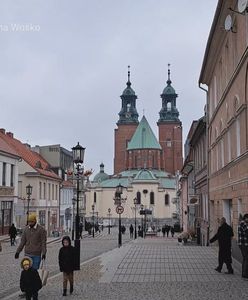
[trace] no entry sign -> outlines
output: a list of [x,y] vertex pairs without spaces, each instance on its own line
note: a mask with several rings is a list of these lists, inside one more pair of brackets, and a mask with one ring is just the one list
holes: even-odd
[[124,207],[119,205],[119,206],[116,207],[116,210],[117,214],[122,214],[124,211]]

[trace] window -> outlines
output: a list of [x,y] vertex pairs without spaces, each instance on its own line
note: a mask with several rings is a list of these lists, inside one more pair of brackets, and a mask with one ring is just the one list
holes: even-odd
[[39,199],[43,198],[42,197],[42,182],[39,182]]
[[97,199],[97,195],[95,191],[94,193],[94,203],[96,203]]
[[165,206],[168,206],[169,204],[169,194],[165,194]]
[[172,141],[169,139],[167,139],[166,142],[166,146],[168,147],[172,147]]
[[2,186],[6,186],[6,164],[7,163],[3,162],[2,177]]
[[237,146],[236,144],[237,148],[237,157],[240,156],[241,152],[240,147],[240,121],[238,118],[236,121],[236,140]]
[[141,203],[141,193],[139,192],[137,192],[136,196],[137,200],[137,204],[140,205]]
[[14,185],[14,165],[11,165],[11,169],[10,184],[12,188]]
[[48,183],[48,200],[51,200],[51,185],[52,184]]
[[52,184],[52,200],[54,200],[54,184]]
[[46,199],[46,183],[43,183],[43,199]]
[[150,205],[154,205],[155,204],[154,197],[154,192],[150,192]]

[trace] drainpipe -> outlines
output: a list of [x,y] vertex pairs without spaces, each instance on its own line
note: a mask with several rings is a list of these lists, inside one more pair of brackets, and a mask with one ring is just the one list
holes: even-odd
[[209,182],[209,176],[210,172],[209,163],[209,136],[208,132],[209,122],[209,115],[208,96],[208,89],[206,89],[202,87],[200,81],[198,87],[203,90],[206,94],[206,138],[207,150],[206,157],[207,175],[207,184],[208,210],[208,217],[207,222],[208,220],[207,235],[207,246],[209,246],[210,232],[210,201]]

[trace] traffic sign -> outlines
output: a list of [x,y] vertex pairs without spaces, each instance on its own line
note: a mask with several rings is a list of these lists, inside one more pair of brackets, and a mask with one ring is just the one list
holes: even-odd
[[124,207],[119,205],[119,206],[116,207],[116,210],[117,214],[122,214],[124,211]]

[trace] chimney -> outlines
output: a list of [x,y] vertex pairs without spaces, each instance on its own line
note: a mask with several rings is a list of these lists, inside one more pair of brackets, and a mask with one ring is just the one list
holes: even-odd
[[0,128],[0,132],[4,134],[5,134],[5,129],[4,128]]
[[25,147],[31,150],[31,146],[27,143],[23,143],[24,146],[27,146]]
[[6,135],[11,138],[15,137],[14,136],[12,132],[6,132]]

